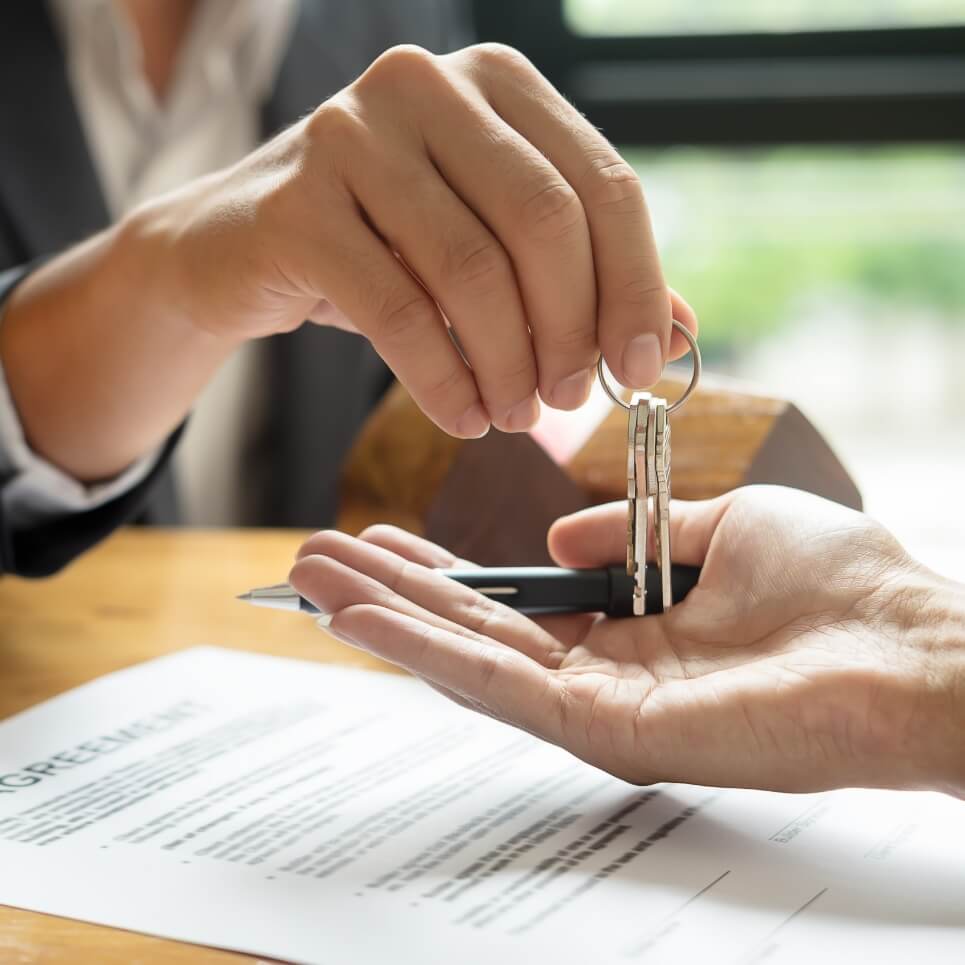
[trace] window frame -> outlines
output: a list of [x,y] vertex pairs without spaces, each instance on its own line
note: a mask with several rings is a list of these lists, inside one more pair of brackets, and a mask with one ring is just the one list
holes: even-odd
[[635,36],[584,36],[573,33],[566,24],[562,0],[472,0],[477,39],[499,41],[518,48],[615,143],[634,146],[682,144],[713,145],[958,142],[965,136],[965,26],[823,31],[780,33]]

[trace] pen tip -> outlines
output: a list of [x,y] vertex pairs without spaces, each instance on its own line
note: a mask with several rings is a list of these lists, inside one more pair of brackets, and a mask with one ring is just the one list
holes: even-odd
[[248,601],[252,600],[252,595],[249,591],[236,596],[236,599],[242,601]]

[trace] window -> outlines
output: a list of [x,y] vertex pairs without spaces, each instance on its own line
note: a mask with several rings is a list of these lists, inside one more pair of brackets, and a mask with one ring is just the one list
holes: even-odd
[[517,46],[617,144],[726,144],[930,141],[962,138],[965,113],[965,6],[958,0],[865,0],[834,5],[818,0],[702,0],[701,4],[656,0],[475,0],[477,35]]
[[574,34],[593,36],[756,33],[942,26],[965,24],[965,6],[958,0],[857,0],[837,4],[807,0],[704,0],[698,3],[683,3],[673,0],[565,0],[563,7],[565,24]]
[[[517,46],[606,133],[642,175],[668,279],[696,306],[708,370],[736,375],[795,402],[822,429],[854,475],[870,508],[931,565],[964,577],[965,515],[949,513],[965,488],[965,255],[965,6],[958,0],[855,0],[839,5],[813,0],[710,0],[689,4],[665,0],[477,0],[478,34]],[[913,479],[925,487],[927,498],[910,498]]]
[[[949,512],[965,489],[965,299],[965,148],[884,145],[872,147],[790,146],[736,150],[717,148],[623,149],[643,179],[668,280],[691,301],[701,318],[701,343],[708,371],[735,376],[795,402],[826,435],[858,482],[870,512],[887,522],[905,543],[935,567],[965,579],[961,548],[965,543],[965,516]],[[927,497],[910,498],[909,488],[915,480]]]
[[951,326],[959,325],[965,312],[965,151],[955,148],[882,146],[855,148],[791,147],[739,150],[680,148],[661,151],[627,148],[622,152],[642,175],[667,274],[676,288],[692,296],[704,319],[701,339],[708,354],[727,355],[813,315],[846,314],[872,321],[882,330],[909,314]]

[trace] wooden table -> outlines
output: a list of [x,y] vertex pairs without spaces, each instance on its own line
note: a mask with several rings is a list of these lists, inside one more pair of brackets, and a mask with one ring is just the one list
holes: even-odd
[[[119,532],[55,578],[31,583],[7,577],[0,579],[0,719],[99,676],[172,651],[203,644],[381,669],[387,666],[334,640],[306,617],[257,609],[233,600],[237,592],[285,579],[304,533],[293,531],[128,530]],[[0,907],[0,962],[7,963],[160,963],[253,961],[250,957],[181,944],[60,918]]]

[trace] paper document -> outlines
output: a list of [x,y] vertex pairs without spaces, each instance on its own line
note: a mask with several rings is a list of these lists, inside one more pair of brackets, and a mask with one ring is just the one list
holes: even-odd
[[0,903],[298,962],[447,963],[713,963],[965,962],[965,804],[936,794],[851,791],[802,796],[672,785],[632,787],[514,730],[456,707],[413,679],[208,648],[185,651],[103,678],[0,724]]

